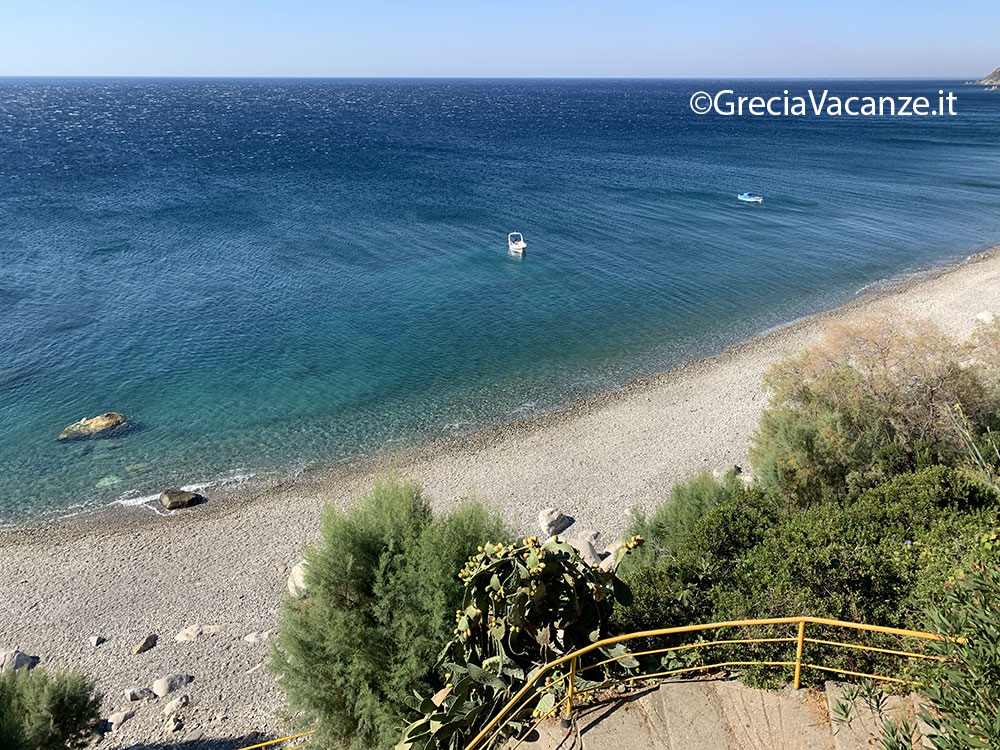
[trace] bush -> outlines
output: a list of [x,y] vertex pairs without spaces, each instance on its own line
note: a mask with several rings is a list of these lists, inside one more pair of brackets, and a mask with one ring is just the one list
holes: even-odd
[[101,699],[94,689],[94,683],[79,672],[47,672],[43,669],[25,670],[0,674],[0,747],[13,750],[64,750],[68,747],[82,747],[89,739],[89,734],[97,727]]
[[[691,623],[806,615],[911,628],[930,599],[981,545],[998,524],[998,498],[994,491],[981,482],[942,466],[906,475],[842,501],[822,501],[802,509],[756,490],[720,505],[706,515],[672,553],[630,568],[622,577],[632,588],[635,605],[615,613],[615,624],[624,631],[646,629]],[[900,666],[893,658],[856,656],[833,650],[822,657],[829,665],[870,672],[874,666],[892,671]],[[779,660],[781,646],[744,646],[726,650],[725,659]],[[872,637],[871,643],[897,649]]]
[[957,465],[966,461],[966,446],[950,412],[959,403],[978,434],[995,419],[999,403],[997,389],[988,385],[983,364],[962,366],[968,352],[928,322],[871,320],[863,324],[834,326],[823,343],[773,367],[764,380],[773,393],[772,403],[763,416],[750,457],[763,486],[801,503],[846,496],[850,491],[873,486],[897,474],[938,464]]
[[456,574],[470,554],[487,540],[502,541],[510,536],[498,517],[472,502],[436,519],[417,486],[384,480],[356,506],[346,511],[330,508],[324,516],[322,542],[306,553],[305,596],[286,601],[278,645],[272,654],[272,665],[287,695],[290,707],[318,728],[324,740],[331,744],[350,743],[353,748],[391,748],[396,744],[413,692],[433,691],[442,686],[433,668],[442,645],[450,638],[454,624],[451,613],[462,603],[463,587]]
[[658,553],[677,548],[686,535],[697,525],[706,514],[717,506],[729,500],[744,498],[747,491],[736,471],[730,471],[720,483],[710,474],[705,472],[686,482],[674,485],[667,500],[657,508],[651,517],[647,519],[644,514],[638,512],[633,516],[628,533],[641,536],[648,542],[640,554],[629,556],[632,564]]
[[927,735],[934,750],[960,750],[1000,746],[1000,568],[983,566],[960,579],[947,594],[943,603],[930,609],[929,616],[934,630],[948,640],[932,644],[932,651],[949,660],[927,683],[925,693],[934,710],[921,712],[921,718],[933,730]]

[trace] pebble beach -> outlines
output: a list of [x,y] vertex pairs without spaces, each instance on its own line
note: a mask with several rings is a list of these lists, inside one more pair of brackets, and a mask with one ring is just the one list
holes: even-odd
[[[120,726],[104,738],[100,747],[128,748],[186,741],[192,746],[235,747],[288,733],[282,695],[266,667],[269,636],[276,629],[290,571],[318,535],[323,508],[348,506],[379,476],[388,472],[420,482],[435,507],[447,508],[471,496],[491,505],[522,530],[533,530],[539,510],[553,505],[576,519],[575,531],[599,531],[606,542],[615,541],[633,510],[648,511],[664,499],[673,483],[701,471],[746,465],[747,450],[767,398],[761,386],[763,373],[775,362],[818,340],[829,324],[869,316],[909,316],[929,318],[954,337],[968,337],[980,312],[1000,313],[1000,252],[995,248],[956,265],[870,290],[849,304],[762,335],[719,354],[531,420],[288,477],[259,479],[216,488],[202,506],[156,515],[146,507],[120,507],[42,525],[0,530],[0,651],[14,648],[39,657],[41,667],[81,669],[94,677],[105,696],[103,716],[119,713]],[[164,697],[127,700],[126,690],[150,687],[158,679],[175,673],[194,677]],[[136,654],[134,647],[153,633],[157,644]]]

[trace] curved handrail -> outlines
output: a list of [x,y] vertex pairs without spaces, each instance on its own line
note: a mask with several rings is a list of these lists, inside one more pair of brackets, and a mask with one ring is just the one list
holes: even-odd
[[[562,656],[542,666],[466,746],[466,750],[477,750],[485,738],[494,739],[496,735],[494,731],[511,711],[528,693],[543,676],[554,668],[563,664],[571,662],[571,673],[575,674],[577,661],[580,657],[596,650],[631,640],[728,628],[776,625],[798,625],[798,636],[787,640],[798,643],[795,662],[774,662],[775,665],[795,666],[794,687],[799,688],[801,667],[806,667],[830,671],[844,672],[802,661],[804,643],[811,642],[853,647],[849,644],[805,638],[804,631],[807,624],[844,628],[926,640],[945,641],[945,637],[934,633],[884,626],[864,624],[819,617],[804,616],[728,621],[681,626],[642,631],[605,638]],[[567,707],[571,712],[574,687],[571,680],[568,686]],[[896,651],[898,655],[919,658],[938,658],[910,652]],[[894,681],[898,679],[852,672],[853,676],[864,676]],[[766,642],[771,639],[743,639],[747,642]],[[759,664],[764,662],[741,662],[746,665]],[[623,654],[617,659],[626,658],[633,654]],[[662,673],[649,677],[662,676],[670,673]]]

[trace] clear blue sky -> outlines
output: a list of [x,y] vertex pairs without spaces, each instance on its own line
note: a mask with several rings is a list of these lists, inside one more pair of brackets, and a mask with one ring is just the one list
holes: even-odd
[[357,0],[353,2],[301,0],[0,0],[0,75],[434,76],[871,77],[980,77],[1000,65],[1000,17],[996,0],[945,2],[769,0],[697,0],[677,4],[662,0],[534,0],[462,0]]

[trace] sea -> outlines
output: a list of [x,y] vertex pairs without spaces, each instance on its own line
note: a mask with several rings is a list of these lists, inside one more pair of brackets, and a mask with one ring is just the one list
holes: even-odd
[[[8,526],[145,501],[168,486],[199,486],[286,475],[526,418],[716,352],[766,330],[853,299],[864,289],[963,258],[1000,242],[1000,95],[950,80],[745,80],[91,79],[1,78],[0,83],[0,522]],[[747,95],[806,94],[937,97],[954,91],[956,116],[896,117],[697,115],[689,105],[693,93],[728,89]],[[121,411],[135,423],[132,431],[109,439],[57,442],[65,425],[106,411]],[[528,245],[523,258],[508,255],[507,234],[521,231]],[[735,200],[745,190],[765,197],[759,206]]]

